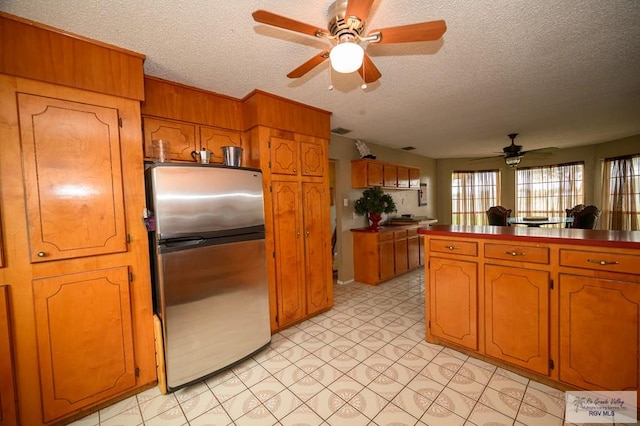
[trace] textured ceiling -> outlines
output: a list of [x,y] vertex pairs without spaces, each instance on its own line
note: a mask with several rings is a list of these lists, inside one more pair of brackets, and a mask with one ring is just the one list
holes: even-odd
[[358,74],[330,73],[328,60],[297,81],[286,78],[286,74],[331,44],[327,41],[254,22],[250,13],[262,9],[322,28],[326,27],[326,13],[333,0],[234,0],[230,1],[208,0],[0,0],[0,10],[45,24],[145,54],[145,73],[239,98],[256,88],[332,112],[332,128],[341,127],[352,130],[344,136],[395,148],[414,145],[416,153],[434,158],[490,156],[509,143],[507,133],[520,133],[517,142],[527,150],[552,146],[561,148],[597,143],[640,134],[640,2],[636,0],[503,0],[481,1],[457,0],[375,0],[366,26],[370,29],[443,19],[449,28],[440,41],[365,47],[383,77],[362,91]]

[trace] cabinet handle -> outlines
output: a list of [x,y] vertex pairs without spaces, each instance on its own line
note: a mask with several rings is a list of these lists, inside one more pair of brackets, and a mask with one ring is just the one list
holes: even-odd
[[593,259],[587,259],[587,262],[593,263],[605,266],[606,265],[617,265],[620,263],[617,261],[609,261]]
[[46,257],[47,255],[47,253],[42,251],[41,251],[37,253],[37,256],[43,258],[41,257]]
[[293,168],[293,172],[296,173],[297,173],[297,168]]
[[296,232],[296,237],[299,238],[300,236],[300,232],[298,229]]
[[510,251],[506,251],[505,254],[513,256],[524,256],[527,254],[524,252]]
[[446,249],[451,250],[456,250],[460,248],[456,246],[447,245],[449,246],[445,246]]
[[308,237],[310,235],[310,231],[308,230],[306,230],[305,235]]

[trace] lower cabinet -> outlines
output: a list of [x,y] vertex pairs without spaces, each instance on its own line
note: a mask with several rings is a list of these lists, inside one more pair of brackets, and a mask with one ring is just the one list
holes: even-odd
[[12,342],[10,318],[9,299],[8,290],[9,286],[5,285],[0,285],[0,426],[14,426],[18,424],[16,401],[15,373],[15,366],[13,358]]
[[640,284],[631,282],[568,274],[561,274],[559,283],[560,295],[560,347],[559,370],[561,381],[586,389],[625,391],[633,391],[640,389],[640,369],[639,365],[640,343]]
[[278,327],[284,327],[329,307],[333,301],[329,290],[333,282],[328,281],[327,271],[330,271],[330,250],[327,245],[330,240],[327,218],[328,210],[317,207],[328,204],[326,192],[322,183],[285,181],[272,181],[272,200],[274,223],[274,237],[275,249],[278,255],[274,257],[276,261],[277,323]]
[[485,345],[486,354],[491,356],[545,375],[549,374],[549,272],[507,266],[485,265],[484,273]]
[[589,240],[569,243],[540,242],[538,234],[533,242],[522,236],[494,237],[479,234],[477,238],[462,238],[455,232],[439,232],[432,236],[426,230],[424,247],[427,261],[425,272],[427,341],[446,345],[549,384],[553,383],[561,389],[620,391],[640,391],[640,260],[640,249],[613,247],[609,244],[589,245]]
[[432,257],[430,260],[429,279],[430,286],[428,296],[431,309],[427,311],[429,328],[433,335],[451,342],[474,350],[478,350],[478,312],[477,308],[478,282],[478,267],[477,262]]
[[392,226],[379,228],[376,232],[365,228],[352,230],[354,245],[354,272],[356,281],[372,285],[376,285],[384,281],[400,275],[416,268],[421,265],[419,238],[417,234],[418,226]]
[[132,323],[128,267],[108,269],[33,280],[39,365],[41,370],[42,398],[45,422],[51,421],[90,404],[102,401],[134,387],[136,383],[133,346]]

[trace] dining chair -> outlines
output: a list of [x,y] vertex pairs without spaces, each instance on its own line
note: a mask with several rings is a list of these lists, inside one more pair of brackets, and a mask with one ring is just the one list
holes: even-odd
[[[583,204],[579,204],[570,209],[565,209],[566,213],[566,218],[573,218],[575,213],[583,210],[586,206]],[[572,227],[572,226],[571,222],[566,222],[566,223],[565,227],[568,228]]]
[[489,224],[493,226],[509,226],[507,220],[511,213],[513,209],[508,209],[502,206],[492,206],[486,212]]
[[573,221],[571,225],[572,228],[587,229],[595,229],[596,224],[599,217],[601,213],[601,211],[597,206],[593,205],[589,205],[584,207],[583,209],[573,213]]

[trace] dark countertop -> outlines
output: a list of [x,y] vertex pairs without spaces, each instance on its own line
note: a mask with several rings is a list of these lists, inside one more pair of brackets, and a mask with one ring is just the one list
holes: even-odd
[[439,225],[419,228],[418,233],[426,235],[444,236],[451,238],[453,233],[457,237],[503,240],[523,239],[523,241],[545,243],[570,244],[588,246],[595,246],[640,249],[640,231],[623,231],[589,230],[566,228],[552,228],[485,226]]

